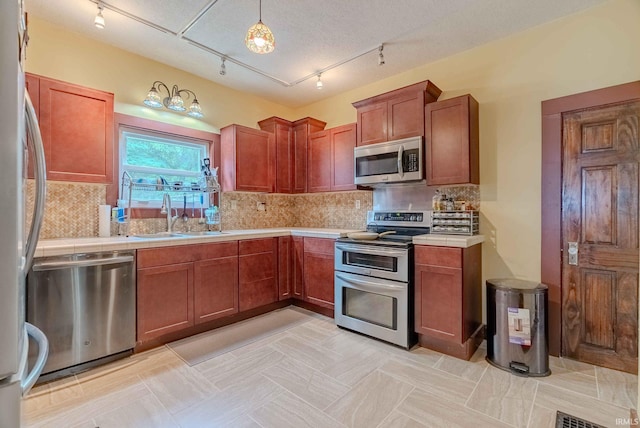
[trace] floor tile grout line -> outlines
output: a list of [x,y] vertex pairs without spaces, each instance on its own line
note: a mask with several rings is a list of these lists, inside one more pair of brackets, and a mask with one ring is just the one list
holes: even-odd
[[[407,398],[412,392],[416,390],[416,386],[412,386],[412,388],[394,407],[376,426],[376,428],[379,428],[386,420],[390,418],[390,417],[400,406]],[[397,411],[400,413],[402,412]]]
[[469,401],[474,394],[478,387],[480,383],[486,374],[489,368],[488,364],[480,377],[476,383],[476,384],[471,392],[465,401],[464,405],[462,405],[466,408],[474,410],[472,408],[468,406]]
[[536,386],[533,397],[532,402],[530,407],[530,411],[527,424],[526,423],[526,427],[530,427],[533,416],[534,406],[535,408],[535,403],[537,398],[538,388],[540,384],[540,382],[536,380]]

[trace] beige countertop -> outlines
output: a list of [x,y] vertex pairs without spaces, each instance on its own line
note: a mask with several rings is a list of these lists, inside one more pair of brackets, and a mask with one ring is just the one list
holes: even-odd
[[[269,229],[229,230],[217,235],[193,236],[172,236],[148,238],[115,236],[106,238],[93,237],[85,238],[68,238],[40,240],[36,250],[35,257],[44,257],[80,253],[121,250],[130,250],[171,246],[221,242],[236,240],[288,236],[297,236],[333,239],[346,236],[353,229],[297,228],[274,228]],[[427,245],[465,248],[475,245],[484,241],[484,235],[464,236],[428,234],[414,237],[412,242],[417,245]]]
[[115,236],[106,238],[93,237],[85,238],[68,238],[40,240],[37,246],[35,257],[44,257],[79,253],[124,250],[130,250],[170,246],[222,242],[236,240],[274,237],[283,236],[298,236],[334,239],[346,236],[353,229],[297,228],[276,228],[272,229],[230,230],[217,235],[193,236],[172,236],[148,238]]
[[485,238],[484,235],[463,236],[459,235],[429,234],[424,235],[413,236],[413,243],[417,245],[443,246],[450,247],[467,248],[480,243],[484,242]]

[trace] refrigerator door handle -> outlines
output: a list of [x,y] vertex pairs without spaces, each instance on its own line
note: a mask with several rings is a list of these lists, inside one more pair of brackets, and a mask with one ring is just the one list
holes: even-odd
[[[25,396],[30,390],[40,375],[45,365],[48,355],[49,346],[48,341],[44,333],[40,329],[29,323],[25,323],[25,328],[28,336],[34,339],[38,346],[38,355],[33,367],[26,377],[24,377],[21,384],[22,388],[22,395]],[[23,356],[26,360],[28,352],[26,352]],[[25,342],[29,340],[26,337]]]
[[30,269],[32,264],[39,236],[44,214],[46,194],[46,163],[43,143],[34,107],[28,93],[25,90],[25,112],[27,136],[33,144],[35,159],[35,197],[34,210],[29,234],[27,238],[25,256],[25,261],[22,272],[26,275]]

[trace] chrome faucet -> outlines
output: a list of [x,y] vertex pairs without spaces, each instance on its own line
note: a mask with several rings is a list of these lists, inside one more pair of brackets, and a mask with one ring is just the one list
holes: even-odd
[[178,210],[174,208],[177,214],[174,216],[171,215],[172,212],[171,201],[169,193],[164,193],[163,200],[160,212],[162,214],[167,214],[167,232],[172,234],[173,225],[178,217]]

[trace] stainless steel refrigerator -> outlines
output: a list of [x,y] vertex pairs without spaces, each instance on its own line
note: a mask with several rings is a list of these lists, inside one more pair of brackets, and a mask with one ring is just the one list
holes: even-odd
[[[25,322],[25,279],[34,255],[44,209],[45,181],[44,151],[34,109],[25,91],[23,63],[25,43],[26,27],[22,0],[1,0],[0,5],[0,263],[0,428],[19,428],[21,420],[21,400],[38,378],[47,357],[48,347],[46,338],[40,330]],[[33,166],[35,181],[36,195],[32,219],[27,232],[25,214],[26,168],[30,151],[34,154]],[[38,347],[38,358],[32,367],[28,367],[27,360],[29,342],[28,335],[33,338]]]

